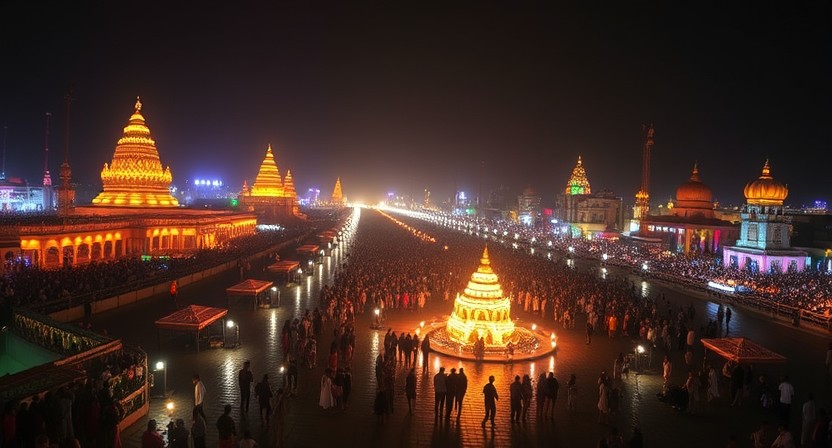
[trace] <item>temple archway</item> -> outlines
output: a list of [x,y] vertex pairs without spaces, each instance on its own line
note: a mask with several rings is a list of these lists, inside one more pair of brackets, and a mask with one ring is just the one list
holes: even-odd
[[114,258],[113,243],[112,241],[105,241],[103,247],[103,257],[107,259],[111,259]]
[[77,251],[76,260],[79,263],[87,262],[90,261],[90,257],[91,253],[90,248],[90,244],[84,243],[77,247]]
[[97,242],[93,243],[91,248],[90,259],[93,261],[99,260],[103,257],[102,252],[102,246],[100,242]]
[[75,258],[75,251],[73,246],[65,246],[62,251],[63,263],[64,266],[70,266],[74,264]]

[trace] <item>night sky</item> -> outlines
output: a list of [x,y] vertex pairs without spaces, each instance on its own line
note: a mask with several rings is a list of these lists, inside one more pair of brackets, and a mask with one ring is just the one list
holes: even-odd
[[157,6],[142,2],[19,2],[0,5],[0,126],[8,126],[6,173],[41,182],[44,112],[53,112],[50,168],[56,175],[64,143],[64,93],[74,84],[70,160],[77,182],[100,185],[99,170],[110,158],[138,94],[164,164],[170,166],[176,183],[196,177],[220,178],[235,185],[254,178],[268,142],[275,148],[281,174],[291,168],[299,193],[314,185],[328,195],[340,175],[346,196],[354,200],[376,200],[389,190],[418,196],[428,187],[434,199],[449,198],[454,186],[476,195],[480,161],[484,161],[484,192],[504,184],[514,195],[530,184],[549,202],[563,188],[579,153],[582,157],[594,190],[609,189],[630,203],[640,183],[642,122],[656,124],[652,187],[654,203],[667,201],[698,159],[701,175],[723,205],[741,201],[743,184],[756,177],[768,156],[775,178],[789,184],[791,206],[829,197],[832,134],[832,13],[828,2],[766,2],[683,6],[673,2],[576,2],[580,6],[543,9],[489,6],[482,2],[386,2],[377,7],[313,6],[308,2],[250,7],[230,2],[166,2]]

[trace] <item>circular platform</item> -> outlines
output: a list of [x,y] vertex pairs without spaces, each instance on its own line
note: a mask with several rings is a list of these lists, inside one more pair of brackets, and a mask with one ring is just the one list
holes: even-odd
[[539,329],[533,330],[522,325],[519,321],[515,321],[515,333],[511,340],[515,347],[514,354],[510,358],[505,347],[486,347],[483,360],[477,359],[473,351],[473,344],[460,344],[452,340],[446,330],[446,321],[432,323],[426,327],[426,334],[430,340],[431,350],[441,354],[472,361],[497,362],[510,362],[536,359],[553,353],[557,351],[557,339],[554,333],[546,333]]

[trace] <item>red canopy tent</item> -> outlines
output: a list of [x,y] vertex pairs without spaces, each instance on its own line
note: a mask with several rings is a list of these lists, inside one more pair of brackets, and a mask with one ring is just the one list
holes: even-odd
[[[196,343],[197,353],[199,350],[199,339],[200,331],[212,324],[218,321],[227,315],[228,311],[227,309],[209,307],[198,305],[190,305],[156,321],[157,331],[163,329],[186,332],[195,331],[196,335]],[[159,344],[161,347],[161,336],[159,336]]]
[[785,363],[787,358],[756,343],[746,338],[717,338],[715,339],[702,339],[701,342],[706,348],[714,352],[725,359],[737,363]]
[[318,253],[319,247],[318,245],[311,244],[307,244],[302,246],[301,246],[296,249],[296,253],[304,255],[309,255],[314,256]]
[[287,283],[292,277],[291,276],[299,269],[300,265],[299,261],[289,260],[283,260],[268,266],[267,268],[269,272],[288,276],[286,279]]
[[243,296],[252,296],[255,310],[257,309],[258,301],[258,296],[263,292],[270,288],[274,282],[251,279],[247,279],[247,280],[226,289],[230,309],[230,296],[234,295]]

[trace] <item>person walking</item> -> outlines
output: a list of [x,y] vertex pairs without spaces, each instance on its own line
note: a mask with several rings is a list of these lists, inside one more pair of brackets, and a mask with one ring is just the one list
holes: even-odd
[[468,381],[467,377],[464,372],[464,368],[460,367],[458,374],[456,387],[455,404],[457,411],[457,419],[459,419],[461,415],[462,406],[465,394],[466,394],[468,385]]
[[520,376],[516,374],[514,381],[510,386],[510,403],[511,423],[521,423],[522,405],[522,385]]
[[813,393],[809,392],[807,401],[802,405],[802,418],[803,416],[801,431],[801,446],[808,447],[812,445],[813,434],[817,417],[817,409]]
[[445,418],[450,419],[454,404],[455,403],[456,391],[458,380],[458,375],[455,368],[452,368],[450,372],[451,372],[446,378],[446,413]]
[[413,413],[413,408],[415,407],[416,393],[416,379],[415,368],[411,368],[409,373],[405,381],[405,390],[409,411],[409,415]]
[[728,307],[726,305],[725,318],[725,326],[726,333],[727,335],[730,331],[730,323],[732,316],[732,310]]
[[588,320],[586,324],[586,344],[589,345],[591,344],[593,329],[593,327],[590,320]]
[[496,402],[499,398],[496,388],[494,385],[495,378],[492,374],[489,378],[489,383],[485,385],[483,389],[485,409],[485,416],[482,422],[482,427],[485,428],[486,421],[490,420],[492,430],[496,427],[495,422],[496,406]]
[[577,408],[577,393],[576,376],[575,374],[571,374],[567,384],[567,406],[570,413],[576,412]]
[[[271,401],[273,394],[269,382],[268,375],[264,374],[260,383],[255,386],[255,392],[258,399],[261,426],[263,425],[268,426],[271,415]],[[265,410],[265,418],[263,416]]]
[[447,387],[445,371],[445,367],[440,367],[439,372],[433,377],[435,396],[435,418],[441,418],[444,411],[446,397]]
[[248,414],[250,399],[251,385],[254,381],[253,375],[250,369],[250,361],[246,360],[243,365],[243,367],[238,373],[238,383],[240,390],[241,403],[240,406],[241,413]]
[[541,373],[538,378],[535,391],[536,403],[536,412],[538,419],[542,418],[543,416],[546,400],[546,373]]
[[530,376],[527,374],[523,376],[522,383],[522,418],[524,422],[528,419],[528,414],[533,394],[533,388]]
[[793,397],[795,392],[788,375],[786,375],[778,387],[780,393],[779,408],[780,420],[787,425],[790,423],[791,407]]
[[663,392],[666,393],[668,389],[672,372],[672,362],[669,357],[670,356],[665,355],[663,362],[663,381],[664,379],[663,388]]
[[194,409],[201,414],[203,418],[207,420],[203,407],[206,389],[198,374],[194,374],[192,380],[194,387]]
[[235,423],[231,415],[232,406],[229,404],[224,405],[224,412],[218,419],[216,425],[218,432],[219,444],[219,448],[234,448],[235,446],[234,438],[236,435],[236,428]]

